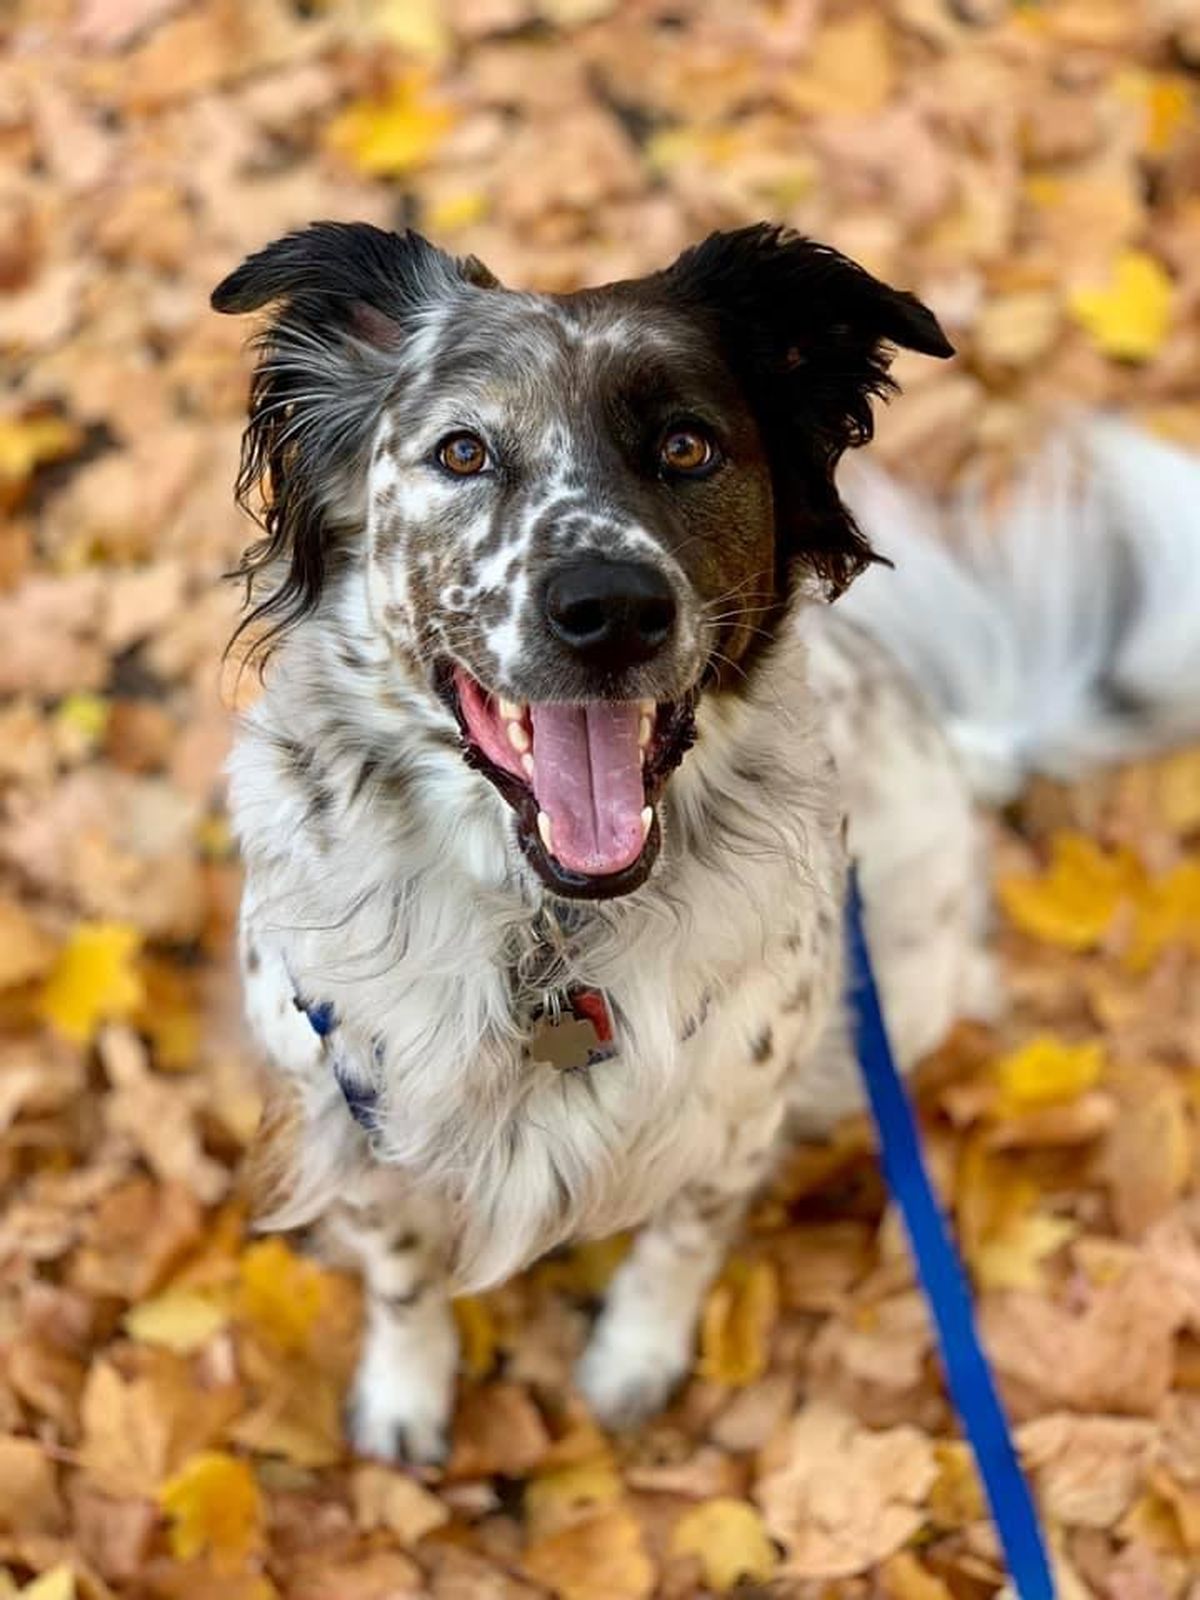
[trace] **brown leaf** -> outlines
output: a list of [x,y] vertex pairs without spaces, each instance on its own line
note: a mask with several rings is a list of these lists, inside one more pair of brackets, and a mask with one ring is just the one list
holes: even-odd
[[530,1542],[522,1558],[526,1573],[565,1600],[644,1600],[654,1589],[654,1569],[644,1549],[638,1524],[628,1509],[622,1505],[611,1505],[582,1522],[574,1523],[561,1531]]
[[64,1528],[64,1510],[58,1489],[55,1467],[36,1440],[11,1436],[0,1436],[0,1531],[19,1533],[56,1533]]
[[1110,1417],[1083,1417],[1056,1412],[1023,1425],[1016,1438],[1024,1464],[1032,1473],[1040,1504],[1048,1515],[1066,1526],[1104,1528],[1113,1526],[1132,1502],[1147,1471],[1154,1451],[1157,1431],[1152,1422]]
[[810,1401],[767,1449],[756,1491],[769,1531],[785,1545],[784,1573],[800,1578],[839,1578],[861,1572],[895,1552],[915,1533],[922,1520],[921,1506],[936,1477],[937,1468],[930,1440],[910,1426],[875,1433],[861,1427],[853,1416],[821,1401]]

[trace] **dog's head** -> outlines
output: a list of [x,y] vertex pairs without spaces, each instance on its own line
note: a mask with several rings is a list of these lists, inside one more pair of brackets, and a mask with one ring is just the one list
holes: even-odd
[[798,585],[838,591],[872,558],[833,484],[842,451],[871,437],[871,400],[886,392],[893,346],[945,357],[953,352],[931,312],[830,249],[769,225],[714,235],[653,276],[559,297],[505,290],[476,259],[454,260],[420,238],[357,225],[318,224],[252,256],[213,293],[217,310],[242,313],[276,303],[253,384],[241,490],[265,492],[265,538],[249,553],[247,572],[275,577],[254,615],[282,628],[316,607],[329,580],[364,558],[372,623],[451,708],[462,730],[464,755],[514,807],[521,847],[544,882],[560,895],[599,898],[627,892],[645,880],[660,845],[655,802],[691,740],[696,696],[733,687],[769,643]]

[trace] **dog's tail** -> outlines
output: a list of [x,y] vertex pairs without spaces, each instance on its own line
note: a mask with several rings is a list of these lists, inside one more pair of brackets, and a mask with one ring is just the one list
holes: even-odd
[[990,510],[980,490],[965,489],[947,506],[936,505],[867,463],[849,473],[842,491],[874,548],[895,565],[870,569],[837,605],[891,649],[932,702],[981,797],[998,802],[1010,798],[1030,771],[1069,779],[1091,767],[1200,736],[1200,458],[1106,415],[1086,418],[1054,437],[1017,482],[1002,508]]

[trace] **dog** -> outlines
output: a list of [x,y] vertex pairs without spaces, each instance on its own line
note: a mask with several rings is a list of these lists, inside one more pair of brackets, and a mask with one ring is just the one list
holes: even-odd
[[[751,1199],[789,1138],[818,1137],[861,1102],[844,998],[843,912],[850,856],[856,859],[892,1042],[905,1067],[939,1043],[957,1017],[994,1015],[1000,995],[988,948],[987,856],[974,794],[998,795],[1031,765],[1073,761],[1082,726],[1090,757],[1120,753],[1189,728],[1199,694],[1194,628],[1154,652],[1166,601],[1124,592],[1152,563],[1105,500],[1093,521],[1122,549],[1119,578],[1072,582],[1065,654],[1077,663],[1076,611],[1104,613],[1061,726],[1031,684],[1023,640],[1055,671],[1021,588],[985,538],[953,557],[927,526],[935,511],[869,470],[845,499],[837,478],[843,452],[867,443],[896,349],[946,359],[953,350],[931,310],[825,246],[767,224],[712,235],[655,275],[560,296],[505,289],[476,258],[454,259],[415,234],[323,222],[248,258],[212,295],[221,313],[271,312],[259,342],[239,484],[243,504],[263,494],[262,533],[242,564],[266,690],[243,718],[231,762],[230,806],[246,869],[239,941],[248,1017],[273,1069],[279,1104],[264,1133],[272,1228],[315,1227],[326,1249],[362,1272],[366,1326],[350,1413],[354,1445],[379,1456],[437,1463],[446,1453],[458,1349],[450,1296],[496,1284],[563,1242],[639,1228],[578,1366],[582,1393],[605,1426],[628,1426],[662,1406],[688,1369],[700,1306]],[[1058,530],[1097,477],[1085,464],[1114,459],[1140,528],[1148,515],[1131,477],[1162,484],[1161,450],[1192,497],[1196,463],[1105,418],[1039,472],[1059,486]],[[982,639],[1010,670],[978,670],[989,714],[973,724],[961,705],[963,639],[978,665]],[[1039,524],[1029,561],[1087,566]]]

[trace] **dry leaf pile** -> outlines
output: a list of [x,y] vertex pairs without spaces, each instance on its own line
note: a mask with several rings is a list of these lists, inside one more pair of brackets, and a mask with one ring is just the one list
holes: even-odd
[[[962,353],[948,368],[911,363],[909,392],[879,429],[883,459],[935,486],[980,454],[1001,468],[1065,405],[1117,403],[1160,431],[1200,446],[1200,17],[1193,0],[458,0],[9,0],[0,17],[0,344],[12,373],[0,416],[0,1596],[364,1600],[423,1593],[439,1600],[634,1600],[726,1592],[850,1600],[989,1600],[1004,1578],[972,1469],[941,1390],[926,1317],[861,1124],[794,1156],[709,1302],[694,1378],[670,1413],[632,1439],[605,1440],[570,1391],[569,1367],[620,1246],[589,1245],[460,1310],[468,1371],[449,1470],[425,1480],[347,1457],[339,1413],[358,1335],[355,1285],[245,1231],[234,1178],[260,1109],[228,956],[238,877],[222,812],[220,770],[237,683],[220,663],[237,598],[221,580],[247,535],[229,500],[247,372],[243,329],[207,313],[207,290],[246,250],[317,216],[414,224],[520,282],[553,289],[646,270],[710,227],[774,216],[831,241],[932,302]],[[1200,1586],[1200,755],[1184,753],[1067,791],[1040,784],[996,828],[1001,943],[1015,1006],[997,1033],[961,1030],[921,1075],[929,1149],[980,1295],[981,1320],[1043,1508],[1066,1600],[1198,1600]]]

